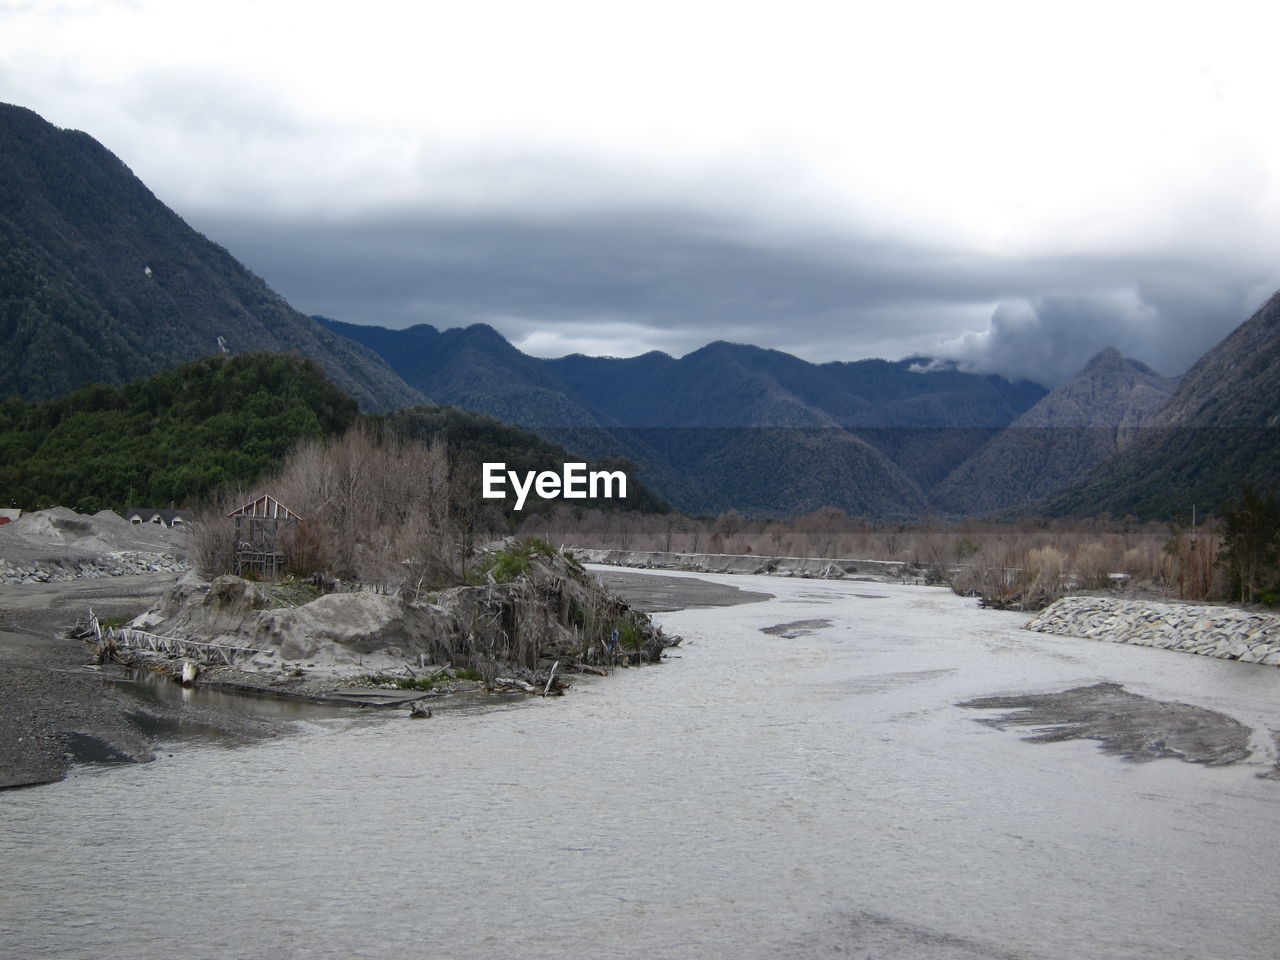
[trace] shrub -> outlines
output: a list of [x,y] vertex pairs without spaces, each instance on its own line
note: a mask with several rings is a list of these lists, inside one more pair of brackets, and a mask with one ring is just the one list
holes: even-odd
[[1074,566],[1077,585],[1084,589],[1102,589],[1110,586],[1109,574],[1112,569],[1110,552],[1104,544],[1095,541],[1082,545],[1076,552]]

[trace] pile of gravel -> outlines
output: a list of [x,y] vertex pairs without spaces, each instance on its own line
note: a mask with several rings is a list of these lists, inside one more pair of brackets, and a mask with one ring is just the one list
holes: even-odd
[[64,506],[26,514],[8,524],[0,525],[0,584],[48,582],[184,570],[188,568],[187,532],[184,528],[169,529],[153,524],[132,524],[112,511],[104,510],[91,515],[77,513]]

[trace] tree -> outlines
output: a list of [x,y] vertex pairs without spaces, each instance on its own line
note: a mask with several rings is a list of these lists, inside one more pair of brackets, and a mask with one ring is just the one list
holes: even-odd
[[1220,510],[1223,523],[1222,547],[1218,558],[1225,568],[1232,592],[1243,603],[1253,602],[1260,587],[1276,577],[1276,564],[1280,551],[1280,505],[1274,492],[1260,495],[1251,483],[1244,483],[1239,501],[1228,501]]

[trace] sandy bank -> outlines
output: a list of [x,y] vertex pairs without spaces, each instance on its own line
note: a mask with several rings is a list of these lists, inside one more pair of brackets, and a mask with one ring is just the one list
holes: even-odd
[[90,607],[104,618],[127,619],[153,603],[176,580],[174,575],[117,576],[108,580],[77,580],[0,587],[0,789],[59,780],[76,760],[128,762],[151,760],[156,728],[180,732],[183,724],[196,724],[239,738],[270,734],[269,725],[196,708],[180,713],[141,703],[110,681],[125,678],[122,669],[92,666],[87,645],[66,637],[67,628]]
[[[158,735],[171,739],[197,729],[201,735],[219,734],[235,741],[285,733],[288,724],[245,714],[243,697],[140,698],[121,667],[92,665],[89,646],[66,636],[67,630],[91,608],[99,617],[123,622],[157,606],[178,582],[178,574],[152,574],[101,579],[34,582],[0,587],[0,789],[61,780],[73,763],[81,761],[141,762],[151,760]],[[748,602],[768,596],[691,578],[652,577],[621,571],[607,571],[606,587],[641,610],[715,606]],[[261,694],[286,700],[334,705],[332,694],[351,685],[346,679],[304,668],[295,676],[290,672],[246,672],[227,667],[207,667],[200,679],[200,691],[223,691],[229,694]],[[483,688],[477,681],[445,681],[433,687],[432,694],[468,694]],[[167,672],[177,672],[176,659]]]
[[[1170,757],[1213,766],[1229,765],[1250,757],[1253,731],[1238,720],[1218,712],[1186,704],[1153,699],[1132,692],[1117,683],[1100,683],[1049,694],[988,697],[962,702],[961,707],[1009,711],[1002,716],[981,721],[995,727],[1030,726],[1036,729],[1026,740],[1043,743],[1082,739],[1096,740],[1104,751],[1138,762]],[[1261,775],[1274,777],[1274,770]]]
[[690,576],[675,577],[600,566],[592,568],[592,572],[613,592],[620,596],[637,609],[650,613],[729,606],[763,601],[772,598],[772,594],[719,583]]
[[643,569],[657,569],[720,574],[766,575],[820,579],[869,578],[894,580],[915,579],[920,575],[917,570],[904,563],[891,561],[739,555],[588,549],[574,548],[575,556],[587,563]]

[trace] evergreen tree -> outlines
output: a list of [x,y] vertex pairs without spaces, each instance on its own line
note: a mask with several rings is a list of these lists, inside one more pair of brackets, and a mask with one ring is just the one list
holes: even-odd
[[1280,505],[1274,492],[1260,494],[1252,484],[1244,483],[1239,500],[1229,501],[1221,509],[1223,524],[1223,545],[1220,556],[1228,577],[1231,591],[1243,603],[1253,602],[1259,590],[1275,582],[1277,558],[1280,554]]

